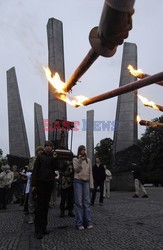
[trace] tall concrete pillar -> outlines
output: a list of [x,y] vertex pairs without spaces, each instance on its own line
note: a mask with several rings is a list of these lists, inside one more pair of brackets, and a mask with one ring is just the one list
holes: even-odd
[[[64,58],[63,37],[63,27],[62,22],[56,19],[52,18],[50,18],[47,25],[48,48],[49,56],[48,55],[49,60],[49,67],[53,75],[56,72],[58,72],[62,80],[65,81],[65,77]],[[48,101],[48,117],[49,121],[54,121],[57,119],[63,120],[67,120],[67,118],[66,103],[58,99],[57,98],[57,94],[54,93],[54,91],[49,82]],[[57,132],[49,131],[48,136],[49,140],[54,140],[52,139],[56,138],[55,133]],[[66,132],[65,133],[65,145],[67,148],[68,142],[68,136]],[[59,141],[60,137],[60,133],[58,133],[57,138]]]
[[[118,127],[117,131],[114,132],[114,139],[113,150],[114,154],[129,147],[130,146],[137,143],[137,123],[136,119],[137,113],[137,91],[132,91],[132,92],[121,95],[118,98],[116,114],[116,122],[118,122]],[[128,74],[127,66],[130,64],[135,67],[137,67],[137,49],[136,44],[130,43],[125,43],[124,46],[123,50],[123,54],[121,70],[120,82],[119,86],[122,86],[127,84],[135,80],[136,80],[136,78]]]
[[45,138],[45,133],[43,123],[43,119],[42,106],[36,103],[34,103],[34,119],[35,135],[35,150],[37,146],[44,146]]
[[87,112],[87,124],[86,139],[86,145],[88,159],[89,157],[92,163],[93,165],[94,163],[94,110],[90,110],[88,111]]
[[30,157],[29,149],[26,131],[23,113],[19,91],[15,69],[14,67],[7,71],[7,85],[8,105],[8,116],[9,136],[9,153],[16,156],[23,157]]
[[[124,156],[119,159],[119,153],[124,150],[132,146],[137,143],[137,123],[136,119],[137,113],[137,91],[132,91],[132,92],[121,95],[118,98],[116,114],[116,122],[118,122],[118,129],[114,132],[113,147],[114,161],[114,165],[113,171],[115,171],[115,175],[113,177],[111,184],[111,188],[117,190],[130,191],[134,191],[133,178],[130,167],[130,162],[128,162],[125,157],[126,151],[120,155]],[[119,86],[125,85],[137,79],[129,74],[127,67],[130,64],[135,67],[137,67],[137,49],[136,44],[130,43],[125,43],[124,46],[123,51],[122,64],[121,69],[120,82]],[[130,160],[128,156],[128,161]]]

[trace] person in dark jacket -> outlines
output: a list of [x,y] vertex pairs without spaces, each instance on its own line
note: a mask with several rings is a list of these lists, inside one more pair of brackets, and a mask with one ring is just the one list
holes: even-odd
[[91,205],[95,205],[94,204],[96,198],[96,194],[98,186],[100,187],[100,192],[99,205],[103,205],[103,198],[104,186],[104,182],[106,177],[105,173],[105,169],[103,165],[100,163],[100,159],[98,158],[95,159],[96,163],[93,168],[93,175],[94,183],[94,187],[91,200]]
[[42,238],[44,234],[48,234],[46,227],[47,227],[47,220],[49,204],[50,199],[54,184],[55,178],[55,172],[58,168],[58,166],[57,155],[55,151],[53,151],[53,145],[51,141],[46,141],[44,146],[45,150],[42,154],[38,155],[34,165],[34,170],[33,168],[31,187],[32,185],[32,192],[36,192],[37,199],[36,200],[35,222],[35,234],[36,238],[40,239]]
[[72,163],[69,161],[65,161],[63,165],[60,170],[61,188],[61,194],[60,211],[60,218],[63,218],[65,215],[65,204],[67,200],[67,206],[69,213],[68,211],[68,216],[72,217],[76,217],[75,216],[73,212],[74,202],[74,196],[73,183],[74,171]]

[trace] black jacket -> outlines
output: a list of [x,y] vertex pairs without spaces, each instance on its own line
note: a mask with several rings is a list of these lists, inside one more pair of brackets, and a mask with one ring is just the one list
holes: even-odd
[[104,181],[106,177],[105,173],[105,169],[103,165],[100,164],[99,167],[96,165],[93,166],[93,175],[94,181],[99,182],[103,182]]
[[37,157],[34,166],[34,167],[32,175],[32,180],[31,185],[33,186],[37,186],[38,181],[47,182],[55,181],[55,170],[58,170],[58,161],[55,157],[54,159],[52,154],[48,154],[45,152],[38,156]]
[[138,167],[136,168],[132,171],[133,173],[133,178],[136,179],[137,179],[142,182],[142,178],[140,168]]

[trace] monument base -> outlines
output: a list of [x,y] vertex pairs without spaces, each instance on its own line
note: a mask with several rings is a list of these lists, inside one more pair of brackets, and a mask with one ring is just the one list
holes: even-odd
[[121,172],[114,174],[113,174],[111,182],[111,190],[114,191],[130,191],[134,192],[135,188],[134,190],[134,182],[133,175],[131,171],[124,171],[126,172]]

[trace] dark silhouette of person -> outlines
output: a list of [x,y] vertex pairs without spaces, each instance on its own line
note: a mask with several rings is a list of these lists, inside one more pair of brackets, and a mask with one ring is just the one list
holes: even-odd
[[103,198],[104,186],[104,182],[106,177],[105,173],[105,169],[103,165],[101,163],[99,158],[98,157],[95,159],[96,163],[93,167],[93,175],[94,183],[94,187],[91,200],[91,205],[95,205],[94,204],[96,197],[97,188],[99,187],[100,188],[100,192],[99,205],[103,205]]
[[36,200],[35,223],[35,234],[36,238],[40,239],[42,238],[44,234],[48,234],[46,227],[47,227],[47,220],[49,204],[50,199],[52,191],[54,186],[55,176],[55,170],[58,170],[58,165],[57,156],[56,152],[51,149],[53,149],[53,145],[51,141],[46,141],[44,146],[45,150],[42,154],[38,155],[34,165],[34,168],[32,174],[32,184],[31,182],[33,192],[36,192],[37,199]]

